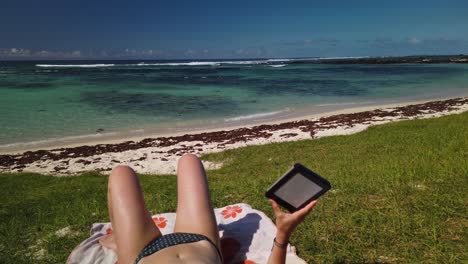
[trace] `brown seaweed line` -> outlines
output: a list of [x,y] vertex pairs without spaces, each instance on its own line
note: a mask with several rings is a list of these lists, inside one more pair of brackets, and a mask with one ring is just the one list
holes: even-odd
[[[455,98],[441,101],[436,101],[393,108],[391,111],[384,111],[380,109],[355,113],[335,115],[321,118],[317,120],[302,120],[268,125],[264,124],[247,128],[241,128],[230,130],[221,130],[219,131],[168,137],[147,138],[137,142],[131,141],[126,141],[121,143],[109,144],[101,144],[90,146],[86,145],[77,147],[67,148],[60,148],[48,150],[27,151],[21,154],[5,155],[0,155],[0,166],[5,167],[15,166],[14,168],[20,169],[31,163],[40,160],[60,160],[69,158],[88,157],[99,154],[125,151],[151,147],[166,147],[178,144],[180,142],[201,141],[206,144],[209,143],[218,143],[218,147],[222,147],[239,142],[245,142],[252,139],[261,138],[268,138],[272,136],[272,131],[297,128],[304,132],[309,132],[312,138],[318,130],[325,129],[335,128],[339,126],[345,126],[350,127],[356,124],[361,124],[370,122],[374,118],[396,117],[403,119],[423,114],[454,110],[454,106],[460,106],[468,103],[468,98]],[[193,150],[192,146],[169,149],[168,153],[181,155],[179,153],[189,150]],[[83,160],[77,161],[85,164],[89,162]]]

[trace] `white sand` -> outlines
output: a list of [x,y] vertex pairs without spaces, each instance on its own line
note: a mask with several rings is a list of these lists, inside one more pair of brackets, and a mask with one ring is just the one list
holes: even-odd
[[[74,175],[85,171],[96,170],[100,171],[105,174],[110,172],[112,168],[120,164],[129,165],[139,173],[148,174],[174,174],[177,161],[181,154],[170,154],[168,151],[175,148],[183,148],[191,145],[194,149],[189,152],[199,155],[207,153],[218,152],[228,149],[232,149],[250,145],[257,145],[266,144],[274,142],[280,142],[302,140],[311,138],[310,132],[303,132],[298,128],[296,129],[285,129],[273,131],[264,130],[273,134],[268,138],[262,138],[248,139],[244,142],[240,142],[225,145],[221,142],[205,144],[201,141],[186,141],[166,147],[151,147],[115,153],[106,153],[87,157],[69,158],[55,161],[46,159],[37,161],[27,165],[21,171],[35,172],[45,174],[50,174],[58,176],[63,175]],[[454,110],[429,114],[429,113],[411,117],[412,118],[392,117],[381,118],[375,117],[370,121],[363,124],[356,124],[350,127],[342,126],[318,131],[313,137],[314,138],[337,135],[346,135],[356,133],[364,130],[373,125],[386,123],[405,119],[428,118],[437,117],[452,114],[460,113],[468,110],[468,104],[459,106]],[[351,109],[344,111],[335,112],[320,116],[310,116],[299,118],[295,118],[294,120],[317,120],[321,117],[344,113],[368,111],[383,108],[372,107],[374,108],[365,107],[367,108]],[[209,162],[204,162],[206,169],[215,169],[223,165]],[[15,172],[19,169],[0,167],[0,172]],[[384,111],[392,111],[394,107],[403,106],[400,104],[396,105],[387,105]],[[275,123],[278,124],[284,122],[293,120],[282,120]],[[64,168],[57,172],[56,167]],[[90,164],[84,164],[83,161],[88,161]],[[286,136],[283,134],[291,134]]]

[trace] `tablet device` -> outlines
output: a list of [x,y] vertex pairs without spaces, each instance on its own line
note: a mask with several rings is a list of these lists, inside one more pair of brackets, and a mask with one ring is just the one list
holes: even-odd
[[265,196],[275,201],[290,212],[294,212],[304,207],[313,200],[315,200],[332,188],[328,181],[304,166],[298,163],[297,163],[289,170],[268,189]]

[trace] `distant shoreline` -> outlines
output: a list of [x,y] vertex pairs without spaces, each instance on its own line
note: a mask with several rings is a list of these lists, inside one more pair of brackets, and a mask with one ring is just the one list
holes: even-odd
[[[372,57],[350,58],[340,58],[322,59],[317,61],[317,63],[324,64],[415,64],[424,64],[447,63],[468,63],[468,55],[423,55],[417,56],[388,57]],[[293,64],[299,64],[303,62],[298,61],[297,62],[293,62]]]
[[[201,154],[250,145],[255,145],[315,138],[326,136],[347,134],[359,132],[372,125],[401,120],[420,118],[428,118],[463,112],[468,110],[468,97],[463,97],[436,101],[414,102],[353,108],[322,114],[305,116],[262,123],[255,125],[196,131],[190,134],[184,133],[136,139],[129,139],[125,141],[103,141],[97,144],[83,144],[75,146],[59,147],[49,150],[41,150],[29,151],[19,154],[12,154],[0,155],[0,172],[16,172],[27,171],[58,175],[71,175],[91,170],[95,170],[107,173],[115,166],[119,164],[131,165],[138,173],[159,174],[174,173],[176,161],[183,153],[190,153]],[[217,168],[222,164],[204,164],[209,168]]]
[[376,100],[365,102],[313,105],[308,107],[284,109],[272,112],[258,113],[230,118],[224,119],[225,122],[200,122],[193,123],[189,122],[173,128],[136,128],[132,130],[112,131],[103,130],[93,134],[69,136],[61,138],[52,138],[26,142],[21,142],[4,145],[0,145],[0,155],[5,154],[18,154],[27,151],[48,150],[60,148],[68,148],[77,147],[85,145],[114,144],[126,141],[140,141],[148,138],[167,137],[208,132],[214,132],[224,130],[229,130],[261,125],[265,124],[269,125],[306,119],[310,119],[339,114],[345,114],[373,110],[380,108],[386,108],[403,106],[411,104],[419,104],[434,101],[439,101],[468,96],[468,93],[456,93],[449,96],[437,96],[433,95],[425,99],[417,97],[403,101],[393,100]]
[[15,60],[0,60],[0,62],[42,62],[55,62],[59,63],[66,62],[114,62],[118,61],[139,62],[159,62],[163,63],[178,62],[182,63],[187,62],[215,62],[238,61],[264,61],[268,64],[272,64],[273,65],[288,62],[288,64],[305,64],[309,63],[324,64],[410,64],[415,63],[420,64],[443,63],[468,63],[468,55],[462,54],[457,55],[419,55],[397,56],[358,56],[328,57],[280,58],[244,58],[198,59],[150,59],[146,58],[134,59],[101,59],[97,58],[79,59],[53,59],[47,60],[39,59],[31,59],[23,60],[19,59]]

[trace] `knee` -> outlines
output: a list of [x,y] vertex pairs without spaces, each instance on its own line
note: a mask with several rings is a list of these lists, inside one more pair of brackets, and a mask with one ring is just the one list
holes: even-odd
[[133,169],[131,167],[124,165],[117,165],[112,171],[109,177],[109,183],[114,182],[124,181],[126,179],[130,177],[135,177],[135,173]]
[[195,155],[193,154],[184,154],[178,161],[177,167],[179,172],[180,169],[186,168],[184,169],[191,168],[193,169],[203,167],[201,160]]
[[118,165],[112,170],[111,175],[128,174],[134,174],[134,170],[130,167],[126,165]]
[[200,161],[200,160],[196,155],[192,154],[184,154],[178,161],[178,165],[180,165],[184,163],[191,163],[195,162],[199,163]]

